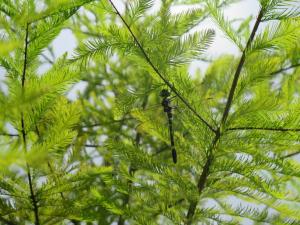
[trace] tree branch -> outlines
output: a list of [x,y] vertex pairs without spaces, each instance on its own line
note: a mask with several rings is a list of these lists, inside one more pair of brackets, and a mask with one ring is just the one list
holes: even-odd
[[20,135],[16,134],[4,133],[0,133],[0,136],[4,136],[17,137]]
[[[26,162],[28,183],[30,192],[30,197],[32,201],[33,206],[33,210],[35,218],[35,225],[40,225],[38,207],[37,201],[33,188],[33,184],[32,180],[31,169],[28,163],[27,164]],[[26,26],[25,45],[24,56],[24,60],[22,76],[22,91],[24,97],[25,89],[26,74],[27,64],[27,57],[29,41],[29,25],[27,22]],[[21,130],[23,142],[23,146],[25,154],[27,153],[27,144],[25,127],[24,116],[23,111],[21,114]]]
[[242,69],[245,62],[246,56],[246,52],[247,50],[250,46],[254,38],[257,31],[259,25],[263,16],[263,11],[261,10],[258,16],[253,29],[251,33],[250,37],[247,42],[246,46],[244,50],[236,71],[234,77],[229,94],[227,100],[227,101],[223,115],[222,120],[222,124],[226,124],[225,123],[227,119],[230,108],[232,104],[232,102],[234,95]]
[[[210,169],[210,167],[213,161],[213,148],[214,150],[221,136],[220,132],[217,132],[211,146],[209,150],[209,156],[208,154],[207,160],[204,166],[197,185],[199,195],[201,195],[202,191],[204,190],[207,179],[209,175]],[[192,201],[190,204],[186,218],[187,220],[186,224],[189,225],[191,225],[193,217],[194,216],[197,205],[197,199],[196,201]]]
[[283,132],[299,132],[300,130],[300,128],[275,128],[259,127],[234,127],[226,129],[228,131],[233,131],[238,130],[236,131],[241,131],[246,130],[244,131],[251,130],[257,130],[266,131]]
[[[221,123],[218,129],[215,133],[215,137],[212,142],[211,146],[208,151],[208,154],[207,159],[197,184],[199,194],[200,196],[205,187],[207,179],[209,175],[211,164],[212,166],[214,156],[213,155],[213,150],[216,148],[217,144],[221,137],[221,131],[220,127],[224,125],[225,125],[231,105],[241,72],[246,59],[246,52],[247,50],[250,46],[254,38],[260,23],[263,16],[263,10],[261,9],[257,18],[254,26],[245,48],[243,51],[242,56],[239,63],[236,71],[234,77],[229,94],[228,96],[226,105],[223,114],[222,118]],[[195,213],[197,205],[197,201],[192,201],[190,204],[186,218],[186,223],[187,225],[191,225],[193,217]]]
[[280,73],[284,72],[293,68],[299,67],[300,65],[300,63],[295,63],[297,64],[293,64],[287,67],[283,68],[280,69],[271,73],[271,75],[276,75]]
[[101,147],[101,145],[96,145],[86,144],[83,146],[90,148],[94,148]]
[[46,55],[42,53],[41,54],[41,55],[45,60],[46,61],[50,64],[54,64],[54,61],[52,60]]
[[281,157],[279,158],[284,159],[292,157],[297,155],[300,154],[300,151],[296,151],[298,152],[291,153],[287,155]]
[[187,101],[177,90],[173,85],[173,84],[168,81],[159,71],[155,65],[154,65],[146,52],[137,38],[133,32],[130,27],[125,20],[116,7],[111,0],[108,0],[126,27],[133,38],[135,42],[144,56],[144,57],[148,63],[156,73],[163,81],[174,93],[194,114],[197,118],[207,126],[212,132],[216,133],[216,130],[203,118],[199,115],[196,111]]

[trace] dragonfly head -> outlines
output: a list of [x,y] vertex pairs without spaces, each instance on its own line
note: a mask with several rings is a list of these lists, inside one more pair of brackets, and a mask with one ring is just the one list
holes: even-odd
[[171,93],[166,89],[163,89],[162,91],[161,89],[160,96],[164,98],[169,97]]

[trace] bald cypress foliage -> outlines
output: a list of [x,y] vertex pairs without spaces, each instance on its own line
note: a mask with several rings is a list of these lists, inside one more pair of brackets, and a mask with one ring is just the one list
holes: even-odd
[[[161,1],[147,0],[118,1],[112,0],[32,0],[24,1],[0,0],[0,75],[0,224],[97,224],[101,225],[118,224],[182,224],[186,225],[199,224],[300,224],[299,189],[300,180],[299,147],[300,117],[299,108],[300,44],[299,0],[263,0],[255,1],[259,8],[256,14],[242,20],[230,20],[225,16],[226,8],[242,1],[230,0],[165,0]],[[214,56],[210,52],[215,43],[216,28],[235,46],[239,53]],[[60,56],[54,53],[66,43],[54,44],[61,31],[71,31],[77,43],[76,49]],[[160,92],[168,89],[171,109],[167,116],[163,109]],[[195,73],[191,73],[196,63],[208,65]],[[172,161],[172,148],[177,150],[177,164]],[[216,26],[209,28],[206,20],[211,20]],[[170,141],[169,121],[174,138]]]

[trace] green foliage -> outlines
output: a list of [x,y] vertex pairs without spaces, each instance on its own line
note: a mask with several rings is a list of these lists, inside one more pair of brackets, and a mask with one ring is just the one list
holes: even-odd
[[[0,106],[0,224],[99,224],[103,225],[116,224],[223,224],[300,224],[299,196],[300,166],[297,156],[299,152],[300,113],[299,109],[300,41],[299,7],[296,0],[260,0],[260,12],[241,21],[229,21],[224,15],[224,8],[241,1],[235,0],[213,1],[209,0],[197,1],[190,0],[170,1],[134,0],[118,4],[114,1],[70,0],[17,1],[11,0],[0,0],[0,65],[1,69]],[[200,27],[209,16],[241,52],[241,56],[227,54],[209,57],[210,46],[214,45],[215,30]],[[52,42],[65,27],[71,30],[77,39],[78,46],[72,54],[55,57]],[[178,158],[177,164],[172,163],[168,119],[162,107],[159,94],[162,89],[168,89],[172,94],[174,140]],[[207,69],[195,74],[189,74],[191,64],[209,58]],[[72,98],[68,95],[74,84],[85,87]],[[190,8],[179,13],[174,13],[173,8],[185,5]]]
[[221,29],[231,41],[238,46],[241,50],[243,49],[240,37],[237,33],[232,27],[231,23],[225,18],[222,12],[218,8],[218,2],[216,1],[210,0],[212,1],[206,1],[207,5],[207,7],[212,17]]
[[299,6],[299,2],[296,0],[260,0],[260,2],[262,6],[266,13],[264,15],[264,20],[280,20],[290,18],[299,17],[300,10]]

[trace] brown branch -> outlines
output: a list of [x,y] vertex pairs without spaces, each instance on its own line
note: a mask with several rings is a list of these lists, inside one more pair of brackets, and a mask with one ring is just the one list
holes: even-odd
[[253,131],[257,130],[266,131],[283,132],[299,132],[300,130],[300,128],[275,128],[259,127],[231,127],[233,128],[228,128],[225,130],[230,131],[240,131],[255,130]]
[[6,136],[15,137],[19,137],[19,135],[17,134],[4,133],[0,133],[0,136]]
[[101,145],[95,145],[87,144],[83,146],[90,148],[94,148],[101,147]]
[[[204,166],[197,185],[199,195],[201,195],[201,194],[205,187],[207,179],[209,175],[211,165],[213,161],[213,148],[214,150],[221,136],[220,132],[217,132],[215,137],[210,148],[208,157]],[[191,225],[192,223],[193,216],[194,216],[197,205],[197,201],[192,201],[190,204],[186,218],[187,219],[186,223],[187,225]]]
[[300,154],[300,151],[299,151],[292,153],[281,157],[279,158],[284,159],[289,158],[297,155]]
[[[29,184],[30,197],[32,201],[34,215],[35,217],[35,225],[40,225],[39,215],[38,208],[37,200],[33,189],[33,184],[32,180],[31,169],[28,163],[26,163],[27,170],[28,186]],[[27,59],[29,40],[29,25],[27,22],[26,26],[25,45],[24,56],[24,60],[22,76],[22,91],[24,97],[25,89],[26,74],[27,64]],[[24,119],[24,115],[22,111],[21,116],[21,129],[23,144],[23,146],[25,154],[27,153],[27,144],[25,126]]]
[[228,114],[232,104],[232,102],[234,95],[242,69],[245,62],[246,56],[246,52],[247,50],[250,46],[254,38],[257,31],[259,25],[263,16],[263,11],[261,10],[258,16],[253,29],[251,33],[250,37],[247,42],[246,46],[243,52],[236,71],[234,77],[231,87],[228,97],[224,112],[222,118],[222,124],[225,124],[226,119],[227,121]]
[[144,57],[148,63],[155,72],[163,81],[174,93],[194,114],[198,119],[206,125],[209,129],[215,133],[216,131],[206,120],[199,115],[196,111],[187,101],[177,90],[173,85],[173,84],[168,81],[160,72],[157,67],[153,64],[152,60],[151,60],[141,44],[133,32],[130,27],[125,20],[116,7],[111,0],[108,0],[126,27],[133,38],[135,42],[144,56]]
[[29,25],[27,22],[26,28],[25,43],[24,58],[23,68],[22,77],[22,89],[24,92],[24,88],[26,76],[27,60],[28,49],[29,39]]
[[299,67],[300,65],[300,63],[295,63],[297,64],[293,64],[287,67],[283,68],[280,69],[271,73],[271,75],[276,75],[280,73],[284,72],[293,68]]
[[[234,77],[229,94],[228,96],[226,105],[223,114],[220,126],[221,126],[225,125],[232,103],[232,102],[234,95],[238,82],[242,69],[246,59],[246,52],[247,50],[250,46],[254,38],[260,23],[263,16],[263,10],[261,9],[257,18],[254,26],[245,48],[243,51],[242,56],[239,63],[236,71]],[[206,162],[204,166],[197,185],[197,186],[199,194],[200,196],[205,187],[208,176],[209,176],[210,168],[213,162],[213,151],[216,147],[220,139],[222,134],[221,135],[220,127],[215,133],[215,137],[212,142],[211,146],[208,151],[208,154]],[[197,205],[197,201],[192,201],[190,204],[186,218],[186,223],[187,225],[191,225],[192,224],[192,220],[196,210]]]
[[41,54],[41,55],[45,60],[46,61],[50,64],[54,64],[54,61],[52,60],[46,55],[42,53]]
[[87,31],[81,31],[82,33],[86,35],[95,37],[100,38],[101,36],[101,34],[100,33],[96,33]]

